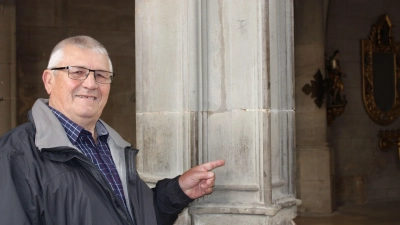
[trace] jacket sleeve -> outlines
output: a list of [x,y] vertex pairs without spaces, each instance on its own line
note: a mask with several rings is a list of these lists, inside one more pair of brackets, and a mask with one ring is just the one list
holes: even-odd
[[184,193],[179,185],[179,180],[178,182],[179,175],[173,179],[164,179],[157,182],[156,186],[153,190],[154,196],[154,205],[156,213],[157,223],[159,225],[172,225],[176,220],[179,214],[185,208],[189,205],[189,203],[194,200],[190,198]]
[[28,176],[27,163],[22,153],[15,151],[9,151],[9,149],[4,149],[4,147],[0,147],[0,224],[19,224],[24,225],[31,224],[33,225],[40,224],[40,211],[38,207],[40,200],[37,190],[39,189]]

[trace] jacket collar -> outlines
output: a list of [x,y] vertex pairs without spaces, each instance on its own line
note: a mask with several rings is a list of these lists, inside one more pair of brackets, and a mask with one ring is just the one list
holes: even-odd
[[[35,143],[39,150],[64,146],[65,147],[69,147],[79,150],[69,140],[62,126],[59,121],[47,105],[48,105],[48,99],[38,99],[32,107],[30,119],[36,128]],[[107,124],[104,121],[100,120],[106,128],[109,133],[109,138],[113,139],[116,145],[124,149],[125,147],[129,147],[132,145],[127,142],[112,128]]]

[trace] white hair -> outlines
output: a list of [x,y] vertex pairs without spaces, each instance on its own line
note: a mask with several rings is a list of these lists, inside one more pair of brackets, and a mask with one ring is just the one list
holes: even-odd
[[110,71],[113,71],[112,64],[109,56],[107,51],[103,45],[99,42],[93,38],[88,36],[75,36],[63,40],[56,45],[53,49],[51,53],[47,68],[49,69],[57,66],[59,62],[63,59],[64,55],[64,48],[67,46],[75,46],[84,49],[88,49],[96,53],[102,54],[107,56],[109,64]]

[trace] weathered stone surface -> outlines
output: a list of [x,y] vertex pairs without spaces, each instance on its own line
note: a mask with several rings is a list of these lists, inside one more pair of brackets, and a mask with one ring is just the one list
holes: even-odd
[[[189,208],[190,217],[180,220],[180,224],[283,224],[295,217],[296,206],[301,203],[294,198],[294,112],[293,91],[293,71],[291,66],[292,46],[292,31],[284,27],[291,27],[292,21],[290,15],[292,5],[289,1],[255,2],[236,0],[232,2],[210,1],[206,3],[179,2],[136,1],[136,18],[137,74],[136,85],[138,146],[143,149],[138,160],[139,169],[146,181],[153,184],[161,176],[172,176],[189,166],[221,158],[226,160],[226,165],[215,170],[217,178],[213,194],[197,200]],[[267,51],[267,44],[271,44],[270,51]],[[268,57],[274,60],[269,65]],[[266,32],[266,27],[270,29],[270,33]]]

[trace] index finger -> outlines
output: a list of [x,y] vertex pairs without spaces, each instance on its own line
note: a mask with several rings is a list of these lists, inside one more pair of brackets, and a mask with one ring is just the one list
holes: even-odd
[[215,160],[217,161],[213,161],[203,164],[199,165],[199,167],[200,167],[204,170],[209,171],[221,166],[225,165],[225,161],[223,160]]

